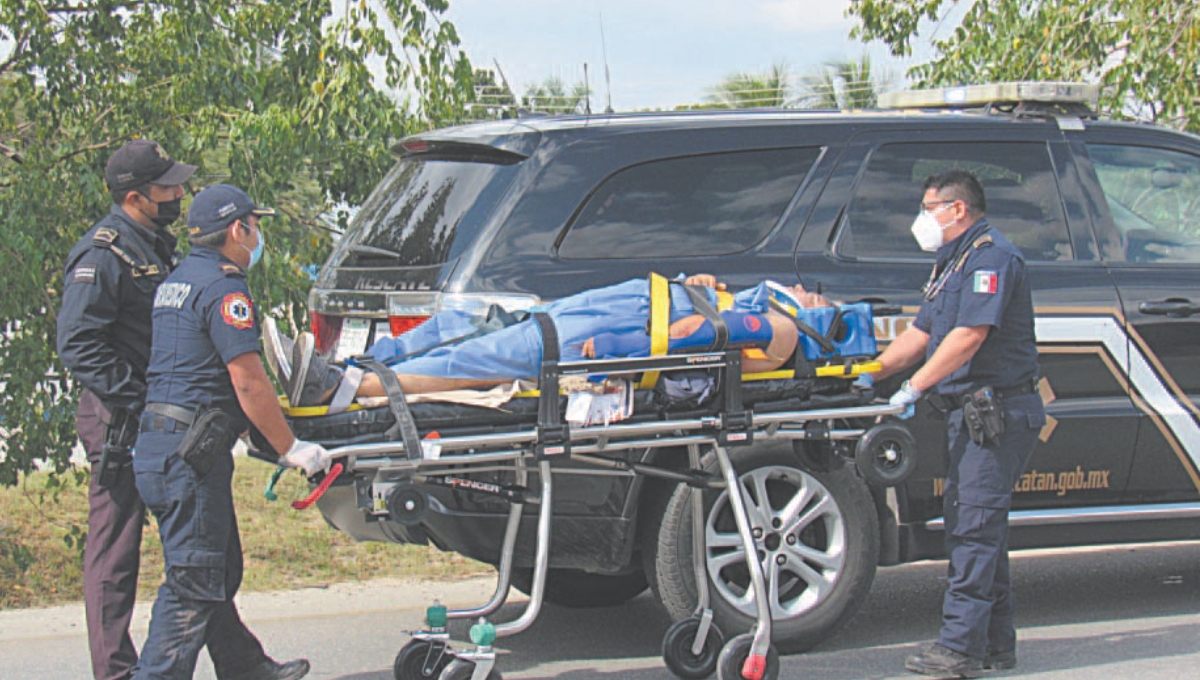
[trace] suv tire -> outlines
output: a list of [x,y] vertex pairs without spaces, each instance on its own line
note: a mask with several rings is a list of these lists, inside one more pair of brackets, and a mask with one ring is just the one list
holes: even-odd
[[[646,590],[648,586],[646,577],[640,570],[622,574],[602,574],[567,568],[548,568],[544,592],[544,600],[555,605],[571,608],[594,608],[620,605],[632,599]],[[533,569],[529,568],[513,569],[511,584],[527,596],[532,590]]]
[[[871,587],[879,557],[879,523],[868,488],[849,466],[828,472],[801,470],[790,447],[765,446],[737,451],[733,463],[746,494],[752,527],[756,517],[778,520],[787,504],[805,494],[804,509],[816,513],[795,536],[794,548],[782,532],[767,531],[756,541],[769,585],[772,572],[779,578],[780,599],[773,603],[772,638],[782,654],[801,653],[828,637],[855,613]],[[752,587],[725,490],[704,492],[710,598],[715,624],[730,635],[749,630],[755,621],[754,600],[736,601]],[[659,535],[656,565],[656,580],[661,601],[674,621],[693,615],[698,601],[692,555],[691,488],[680,484],[673,493],[665,511]],[[819,576],[813,559],[819,552],[829,557],[825,576],[834,580],[824,593],[811,585]],[[715,455],[710,453],[704,457],[705,470],[718,471]],[[795,568],[800,546],[813,551]],[[760,497],[764,488],[770,503],[765,507]],[[781,566],[775,562],[781,555],[787,561]]]

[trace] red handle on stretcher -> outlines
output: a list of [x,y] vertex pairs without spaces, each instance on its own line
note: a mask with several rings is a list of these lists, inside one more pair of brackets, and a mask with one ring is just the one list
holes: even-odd
[[312,505],[321,498],[331,485],[342,472],[344,468],[343,463],[335,463],[315,489],[305,498],[301,500],[293,501],[292,505],[293,509],[300,510],[306,509]]
[[764,677],[767,663],[766,655],[750,654],[744,662],[741,671],[741,676],[747,680],[760,680]]

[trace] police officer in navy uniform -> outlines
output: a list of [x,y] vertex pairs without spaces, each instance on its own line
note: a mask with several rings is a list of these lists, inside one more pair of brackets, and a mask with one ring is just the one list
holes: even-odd
[[[96,680],[126,679],[138,656],[128,630],[136,598],[140,548],[145,510],[136,490],[129,451],[146,391],[146,371],[150,354],[152,302],[156,288],[170,272],[175,260],[176,238],[165,228],[179,218],[183,186],[197,168],[173,161],[155,141],[138,139],[122,146],[108,160],[105,177],[113,202],[109,214],[92,227],[73,247],[65,264],[62,306],[58,316],[57,348],[60,359],[83,389],[76,414],[79,437],[93,469],[89,490],[88,530],[83,565],[86,616],[93,673]],[[111,437],[114,445],[104,456],[105,442]],[[119,442],[122,431],[128,436]]]
[[889,401],[906,407],[906,417],[923,394],[948,417],[948,447],[944,496],[945,546],[949,562],[942,625],[937,642],[927,643],[905,661],[908,671],[930,675],[967,677],[983,671],[1013,668],[1016,664],[1016,636],[1008,554],[1008,516],[1014,487],[1027,464],[1045,420],[1044,404],[1037,390],[1038,368],[1031,293],[1022,253],[985,220],[985,194],[977,178],[969,172],[954,169],[927,179],[921,211],[911,230],[923,250],[937,252],[936,265],[925,288],[925,300],[915,320],[879,357],[883,367],[875,378],[890,376],[925,359],[923,364]]
[[259,640],[243,624],[233,601],[242,579],[243,558],[231,490],[234,463],[231,450],[236,437],[254,424],[276,451],[285,451],[281,463],[302,468],[311,475],[329,466],[328,454],[321,446],[294,438],[260,359],[258,321],[244,274],[261,258],[264,241],[259,219],[275,211],[257,206],[242,190],[221,184],[198,193],[187,216],[192,251],[159,288],[153,304],[153,337],[148,375],[148,394],[134,455],[137,489],[158,521],[164,552],[165,578],[153,607],[149,634],[133,678],[139,680],[192,678],[200,648],[206,646],[220,680],[278,680],[300,678],[310,670],[307,659],[280,664],[267,657]]

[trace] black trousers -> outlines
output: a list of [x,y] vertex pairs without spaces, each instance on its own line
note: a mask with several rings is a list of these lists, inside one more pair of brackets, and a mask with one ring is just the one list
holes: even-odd
[[[129,627],[136,599],[143,525],[146,510],[136,488],[132,465],[126,465],[119,471],[113,484],[107,488],[99,487],[94,472],[89,485],[88,535],[85,543],[83,569],[85,606],[89,645],[94,678],[98,680],[119,680],[128,677],[137,660],[137,651],[129,634]],[[77,412],[77,429],[90,463],[95,467],[101,456],[109,414],[94,393],[84,389]]]

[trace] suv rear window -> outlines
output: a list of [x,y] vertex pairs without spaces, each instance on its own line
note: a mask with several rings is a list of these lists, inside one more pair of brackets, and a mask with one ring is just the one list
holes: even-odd
[[979,178],[984,188],[989,223],[1007,236],[1030,261],[1060,261],[1074,259],[1048,146],[1034,142],[977,143],[933,143],[904,143],[884,145],[872,154],[849,207],[836,248],[839,254],[847,257],[929,259],[934,255],[921,251],[911,234],[911,225],[918,212],[924,183],[929,176],[952,169],[970,170]]
[[820,153],[819,147],[700,155],[655,161],[627,168],[609,177],[587,199],[561,243],[559,253],[562,257],[577,259],[646,258],[721,255],[745,251],[764,239],[777,223]]
[[356,215],[334,251],[329,263],[362,266],[421,266],[442,264],[458,256],[470,244],[509,185],[518,166],[507,163],[488,162],[476,156],[464,161],[444,157],[430,158],[414,155],[404,157],[381,182]]

